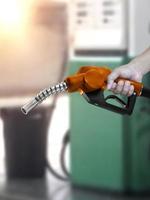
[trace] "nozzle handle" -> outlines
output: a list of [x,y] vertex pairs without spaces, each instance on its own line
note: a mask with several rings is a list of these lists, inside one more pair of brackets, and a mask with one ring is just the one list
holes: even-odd
[[132,86],[133,84],[134,88],[134,92],[135,92],[137,96],[141,96],[143,87],[144,87],[143,84],[143,83],[138,82],[131,80],[130,80],[123,78],[118,78],[114,81],[117,83],[120,81],[129,81]]

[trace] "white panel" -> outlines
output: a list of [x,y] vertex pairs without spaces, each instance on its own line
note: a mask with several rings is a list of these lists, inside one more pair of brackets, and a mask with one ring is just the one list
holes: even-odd
[[144,51],[144,49],[150,46],[150,0],[129,0],[129,40],[129,55],[132,56],[130,57],[135,56]]
[[127,45],[126,24],[127,9],[126,4],[127,0],[72,0],[71,3],[70,20],[70,24],[71,32],[74,38],[74,47],[77,49],[88,49],[86,48],[95,49],[117,49],[121,50],[126,49]]

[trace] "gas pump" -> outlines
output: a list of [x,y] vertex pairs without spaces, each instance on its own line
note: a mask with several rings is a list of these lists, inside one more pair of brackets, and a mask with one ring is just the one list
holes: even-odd
[[[84,98],[83,99],[76,93],[72,94],[70,100],[70,109],[71,133],[69,138],[65,137],[64,144],[71,140],[71,180],[74,185],[80,187],[126,192],[142,192],[149,191],[150,185],[150,175],[149,171],[150,165],[149,158],[150,136],[150,124],[149,126],[150,112],[149,99],[143,98],[137,99],[135,108],[135,100],[136,96],[148,96],[149,90],[144,87],[150,83],[148,76],[143,80],[143,84],[137,82],[133,96],[128,98],[128,103],[126,104],[120,98],[113,95],[106,96],[105,92],[107,81],[107,76],[113,68],[124,64],[147,48],[147,44],[149,44],[149,20],[150,18],[148,9],[150,5],[148,0],[141,1],[132,0],[128,1],[124,0],[89,0],[70,0],[69,3],[70,12],[69,21],[69,30],[72,40],[70,48],[70,73],[72,76],[68,77],[62,82],[53,86],[46,88],[39,93],[29,102],[22,107],[22,111],[25,115],[51,95],[66,91],[71,92],[79,91]],[[123,105],[123,109],[106,102],[108,100],[117,100]],[[89,103],[96,106],[90,106],[85,103],[85,99]],[[101,110],[96,107],[101,107],[106,108]],[[107,110],[115,111],[109,113]],[[126,116],[117,114],[127,114]],[[134,107],[134,113],[132,113]]]
[[[145,99],[138,99],[136,106],[136,112],[131,116],[122,116],[92,107],[85,103],[78,94],[72,94],[70,100],[71,144],[71,178],[73,184],[80,187],[104,189],[114,191],[144,191],[150,189],[150,175],[149,171],[150,165],[149,158],[150,136],[150,127],[149,123],[150,115],[150,111],[149,100]],[[70,24],[69,29],[72,39],[72,44],[70,48],[70,73],[75,73],[80,66],[88,65],[101,66],[108,66],[112,68],[119,66],[128,62],[133,57],[142,52],[149,44],[150,40],[149,23],[150,17],[148,9],[150,6],[149,0],[142,0],[138,1],[134,0],[84,0],[70,0],[70,14],[69,18]],[[149,84],[150,80],[148,76],[144,80],[144,84]]]

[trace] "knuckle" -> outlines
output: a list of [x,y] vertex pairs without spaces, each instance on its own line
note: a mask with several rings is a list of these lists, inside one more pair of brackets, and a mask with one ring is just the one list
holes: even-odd
[[124,85],[124,81],[120,80],[118,83],[119,86],[123,86]]
[[125,92],[129,92],[130,91],[130,87],[127,87],[127,86],[123,88],[124,93]]
[[128,81],[125,81],[125,86],[129,86],[130,85],[130,81],[126,80]]
[[122,91],[123,94],[126,95],[128,94],[130,90],[129,89],[128,87],[124,87]]
[[118,84],[114,83],[113,82],[112,89],[115,89],[117,85]]
[[120,92],[123,90],[123,86],[118,85],[117,87],[117,91]]

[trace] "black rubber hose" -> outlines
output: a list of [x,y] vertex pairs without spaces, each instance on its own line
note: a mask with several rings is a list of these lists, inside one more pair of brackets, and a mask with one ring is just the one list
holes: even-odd
[[150,88],[143,87],[145,88],[142,89],[142,93],[141,96],[143,97],[150,98]]
[[60,155],[60,161],[61,167],[63,171],[66,176],[67,177],[62,176],[62,175],[55,171],[50,162],[50,161],[47,160],[49,159],[46,159],[46,165],[49,170],[53,176],[54,176],[59,179],[63,181],[69,181],[69,178],[70,176],[66,168],[65,163],[65,154],[67,145],[69,142],[69,131],[70,133],[69,129],[65,134],[63,139],[63,143]]
[[46,161],[46,165],[52,175],[58,179],[62,181],[69,181],[69,179],[68,178],[63,176],[54,170],[49,161],[47,159]]
[[66,167],[65,162],[65,157],[66,149],[70,140],[70,130],[68,130],[64,136],[63,141],[63,143],[60,156],[60,161],[61,167],[65,175],[66,175],[69,179],[70,175]]

